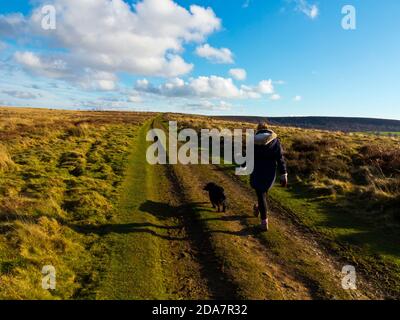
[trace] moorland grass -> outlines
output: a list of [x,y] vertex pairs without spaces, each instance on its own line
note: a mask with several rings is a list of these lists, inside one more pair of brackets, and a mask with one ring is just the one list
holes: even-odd
[[[9,108],[0,108],[0,138],[2,142],[0,155],[0,299],[66,299],[95,298],[93,290],[97,285],[104,265],[108,258],[109,248],[98,240],[99,236],[95,234],[86,235],[77,231],[79,226],[98,225],[105,223],[114,216],[116,201],[126,165],[126,160],[131,151],[130,146],[136,130],[151,114],[121,113],[83,112]],[[56,268],[57,282],[56,290],[43,290],[41,286],[42,267],[46,265],[52,265]]]

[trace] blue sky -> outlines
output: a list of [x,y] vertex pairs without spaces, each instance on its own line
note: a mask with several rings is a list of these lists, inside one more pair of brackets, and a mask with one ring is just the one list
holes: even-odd
[[[377,1],[373,0],[229,0],[190,1],[186,0],[144,0],[140,1],[104,0],[93,1],[41,0],[30,1],[15,0],[2,3],[0,10],[0,105],[85,109],[145,110],[198,113],[203,114],[227,114],[269,116],[309,115],[320,116],[355,116],[400,119],[399,94],[400,59],[399,22],[400,2],[396,0]],[[342,6],[350,4],[356,9],[356,30],[342,29]],[[52,4],[56,10],[56,30],[44,30],[41,24],[46,14],[40,11],[43,5]]]

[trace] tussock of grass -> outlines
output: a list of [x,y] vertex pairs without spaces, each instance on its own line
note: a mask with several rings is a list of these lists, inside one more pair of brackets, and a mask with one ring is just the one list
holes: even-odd
[[87,135],[90,130],[90,125],[87,123],[77,123],[77,124],[70,126],[66,131],[66,132],[68,136],[79,137],[83,137],[87,136]]
[[[12,234],[6,246],[2,248],[2,272],[0,276],[0,282],[2,285],[0,292],[0,298],[13,299],[42,299],[65,298],[71,297],[73,293],[79,286],[75,281],[75,275],[76,271],[83,267],[80,261],[85,254],[84,248],[78,241],[74,240],[68,235],[69,231],[54,219],[45,217],[41,217],[35,222],[30,222],[17,220],[14,225],[15,230]],[[46,291],[41,288],[41,268],[46,265],[52,265],[56,268],[57,282],[57,287],[55,291]],[[74,235],[74,239],[79,239],[79,235]],[[6,239],[0,238],[2,242]]]
[[74,175],[75,176],[81,176],[84,172],[86,164],[86,160],[84,154],[82,154],[78,152],[73,151],[69,151],[63,153],[60,158],[59,165],[62,168],[66,168],[70,174]]
[[108,200],[102,195],[95,191],[86,191],[79,193],[74,193],[72,197],[64,202],[63,207],[64,210],[72,214],[74,220],[79,221],[85,221],[86,223],[97,222],[104,222],[111,217],[112,213],[112,206]]
[[14,167],[14,163],[11,158],[5,146],[1,144],[0,145],[0,173],[7,170],[12,169],[10,168]]

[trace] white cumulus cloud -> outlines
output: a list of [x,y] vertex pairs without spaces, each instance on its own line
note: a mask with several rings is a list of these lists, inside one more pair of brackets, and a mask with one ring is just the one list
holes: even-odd
[[247,75],[247,73],[245,69],[237,68],[232,68],[234,69],[230,69],[229,72],[230,75],[237,80],[242,81],[246,79]]
[[224,99],[253,99],[260,98],[264,95],[268,95],[274,93],[274,88],[272,84],[272,80],[265,80],[261,81],[255,86],[242,85],[239,87],[234,84],[232,79],[213,75],[211,76],[202,76],[195,78],[191,78],[187,81],[177,78],[169,80],[161,85],[155,86],[145,79],[137,81],[136,85],[134,89],[138,92],[168,97],[193,98]]
[[[220,29],[222,23],[211,8],[192,5],[187,9],[170,0],[143,0],[131,5],[121,0],[74,1],[65,0],[40,0],[34,2],[36,7],[30,16],[16,15],[0,15],[0,26],[1,34],[7,37],[23,38],[27,36],[34,37],[36,42],[45,45],[50,43],[55,52],[60,52],[57,57],[48,57],[46,53],[39,55],[28,52],[21,52],[16,57],[17,61],[37,73],[42,68],[42,75],[64,78],[67,74],[79,73],[85,68],[97,71],[113,73],[124,72],[137,75],[173,77],[185,74],[191,71],[194,66],[182,59],[185,44],[192,42],[201,43],[213,32]],[[43,4],[55,6],[57,13],[57,29],[49,31],[41,28],[42,15],[40,10]],[[111,88],[111,82],[101,81],[100,86],[106,88]],[[60,74],[60,61],[67,70]]]
[[228,111],[232,109],[232,104],[222,100],[220,101],[214,102],[206,100],[201,100],[201,101],[193,103],[189,103],[184,106],[185,109],[193,111]]
[[233,54],[228,48],[215,48],[209,45],[209,44],[205,44],[196,48],[196,54],[201,57],[205,58],[215,63],[227,64],[231,64],[234,63]]
[[40,76],[65,80],[74,82],[75,83],[86,89],[110,91],[116,89],[117,77],[114,73],[105,71],[100,71],[88,68],[84,68],[75,70],[70,68],[67,62],[59,57],[42,57],[30,51],[23,52],[17,51],[14,55],[14,59],[23,67],[32,73]]
[[280,100],[281,98],[282,97],[278,94],[275,94],[271,95],[270,99],[274,101]]
[[68,75],[67,63],[63,60],[59,58],[47,56],[48,57],[41,57],[35,53],[28,51],[20,52],[22,51],[17,51],[14,55],[15,61],[30,71],[38,75],[53,78],[66,78]]
[[258,88],[258,92],[262,93],[263,94],[272,94],[274,91],[274,87],[272,83],[272,80],[263,80],[259,83]]
[[137,103],[141,103],[143,101],[141,97],[137,95],[131,95],[128,97],[128,101],[130,102]]

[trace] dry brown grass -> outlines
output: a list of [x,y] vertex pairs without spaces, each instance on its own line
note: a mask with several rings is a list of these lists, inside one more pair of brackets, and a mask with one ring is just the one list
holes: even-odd
[[15,165],[10,156],[7,149],[4,145],[0,144],[0,172],[3,172],[10,169],[14,167],[14,165]]

